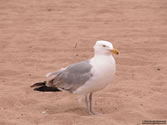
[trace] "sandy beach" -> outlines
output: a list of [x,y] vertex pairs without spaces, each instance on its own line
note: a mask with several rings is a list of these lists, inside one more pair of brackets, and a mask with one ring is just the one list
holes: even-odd
[[[102,1],[98,0],[86,0],[82,1],[74,0],[7,0],[5,1],[1,0],[0,3],[0,113],[0,125],[142,125],[142,120],[167,120],[167,28],[167,0],[162,0],[106,0]],[[51,92],[45,93],[34,91],[29,87],[34,83],[45,80],[46,73],[55,71],[61,68],[77,62],[89,59],[93,56],[93,46],[97,40],[104,40],[111,41],[116,49],[117,47],[120,51],[120,55],[114,56],[117,63],[117,69],[116,76],[113,82],[104,89],[94,94],[93,101],[93,105],[96,111],[103,113],[102,115],[96,115],[90,116],[87,111],[85,104],[78,102],[78,96],[64,92],[53,93]]]

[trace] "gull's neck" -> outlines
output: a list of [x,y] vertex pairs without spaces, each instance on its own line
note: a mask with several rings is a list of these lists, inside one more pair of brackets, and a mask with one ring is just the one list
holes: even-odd
[[96,52],[93,58],[106,58],[104,57],[109,58],[113,58],[112,54],[96,54]]
[[102,62],[107,62],[105,63],[110,62],[113,64],[115,64],[115,60],[113,56],[111,55],[113,54],[108,55],[110,54],[104,55],[106,54],[95,54],[93,58],[92,59],[97,62],[99,63]]
[[90,61],[91,64],[94,65],[97,69],[101,70],[110,71],[111,70],[115,72],[115,67],[116,69],[115,64],[115,60],[113,56],[111,55],[113,54],[108,55],[102,54],[95,54],[94,56]]

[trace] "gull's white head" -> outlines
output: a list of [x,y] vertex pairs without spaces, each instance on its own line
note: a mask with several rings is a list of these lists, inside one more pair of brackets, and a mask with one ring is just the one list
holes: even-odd
[[94,46],[94,48],[95,54],[108,55],[112,54],[110,53],[117,54],[118,56],[119,52],[117,49],[114,49],[112,43],[108,42],[109,41],[100,40],[99,41],[98,40]]

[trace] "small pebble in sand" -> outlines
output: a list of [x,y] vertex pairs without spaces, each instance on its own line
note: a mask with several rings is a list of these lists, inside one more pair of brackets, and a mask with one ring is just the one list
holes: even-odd
[[50,9],[49,7],[48,11],[52,11],[51,7]]
[[46,114],[46,111],[43,111],[40,113],[45,114]]

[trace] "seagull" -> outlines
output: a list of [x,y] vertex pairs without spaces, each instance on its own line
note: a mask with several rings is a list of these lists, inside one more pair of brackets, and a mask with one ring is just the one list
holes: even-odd
[[59,69],[55,72],[48,73],[46,76],[46,80],[44,82],[40,82],[36,83],[31,86],[32,87],[37,91],[47,92],[51,91],[55,92],[60,91],[67,91],[74,94],[78,94],[85,98],[85,102],[88,110],[89,115],[93,115],[97,114],[92,110],[92,97],[93,93],[106,87],[112,81],[116,71],[116,63],[114,58],[112,54],[119,54],[119,51],[113,47],[112,43],[107,41],[101,40],[100,40],[95,43],[94,48],[94,56],[88,60],[84,61],[74,64],[72,64],[64,68]]

